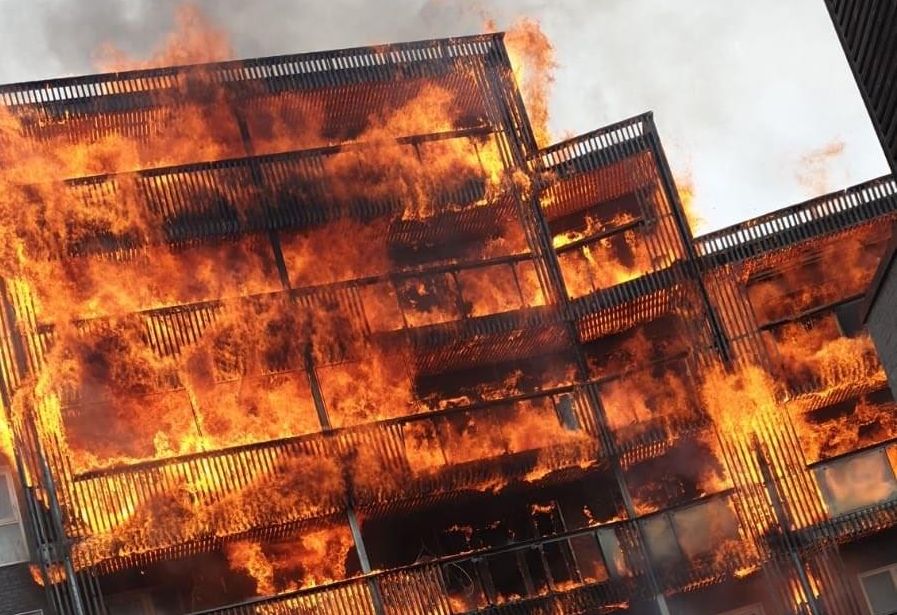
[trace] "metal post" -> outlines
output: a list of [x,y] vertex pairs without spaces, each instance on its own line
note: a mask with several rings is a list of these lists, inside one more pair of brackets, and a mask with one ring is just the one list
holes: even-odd
[[774,477],[760,445],[756,439],[754,443],[755,454],[774,513],[785,539],[785,544],[788,551],[787,555],[792,563],[802,590],[807,600],[807,605],[810,610],[811,615],[823,615],[818,604],[798,550],[791,537],[790,521],[783,504],[775,487]]
[[[312,345],[309,343],[306,347],[304,356],[305,370],[317,415],[323,432],[332,431],[332,426],[315,368]],[[346,515],[363,574],[369,575],[372,570],[356,513],[349,494],[346,506]],[[267,236],[273,252],[281,284],[284,290],[289,292],[292,288],[282,249],[279,235],[273,225],[268,230]],[[248,125],[242,111],[234,105],[232,110],[236,119],[247,156],[252,157],[255,153]],[[375,615],[385,615],[381,593],[375,578],[368,579]],[[261,193],[269,197],[262,175],[257,163],[253,162],[251,168],[254,182]]]
[[710,301],[709,295],[706,289],[692,233],[685,217],[683,208],[670,170],[669,165],[654,122],[653,111],[645,114],[645,121],[650,129],[652,151],[656,157],[663,185],[671,204],[674,220],[685,246],[688,259],[688,273],[697,281],[697,285],[702,298],[714,341],[721,359],[728,365],[732,359],[731,351],[723,328]]
[[[542,162],[538,155],[531,129],[527,126],[524,136],[523,150],[515,149],[517,160],[521,167],[529,172],[531,180],[531,194],[526,195],[528,202],[522,209],[522,224],[532,224],[535,236],[531,247],[536,257],[541,260],[548,276],[546,292],[559,305],[575,353],[577,365],[577,380],[582,383],[588,379],[588,369],[572,312],[571,302],[565,286],[557,254],[551,242],[550,228],[542,210],[539,199],[540,185],[537,180],[542,169]],[[650,589],[657,598],[659,615],[668,615],[668,610],[649,556],[646,551],[644,533],[637,520],[637,516],[608,425],[606,416],[597,395],[588,394],[587,398],[598,425],[598,430],[611,466],[614,477],[623,498],[627,515],[634,524],[638,538],[640,556],[645,563]],[[511,84],[503,84],[504,92],[510,91],[512,100],[522,108],[522,99],[511,78]],[[503,65],[510,72],[510,61],[502,44],[500,51]],[[507,108],[502,110],[507,122],[513,117],[513,111]],[[503,102],[505,97],[495,97]]]
[[305,357],[305,368],[314,404],[322,431],[326,432],[332,430],[332,425],[327,411],[317,375],[313,357],[313,350],[310,343],[306,348]]
[[[73,567],[67,552],[66,536],[54,482],[48,465],[40,448],[40,440],[31,420],[26,419],[25,429],[31,427],[31,436],[35,450],[31,451],[38,462],[41,477],[48,495],[48,506],[57,539],[60,543],[66,575],[66,583],[76,615],[86,615]],[[7,283],[5,279],[0,279],[0,300],[2,306],[5,334],[10,344],[15,365],[9,368],[17,370],[18,377],[23,377],[28,371],[25,347],[20,330],[16,324],[15,312],[9,300]],[[53,545],[49,542],[50,536],[45,529],[39,532],[43,535],[43,540],[35,534],[35,539],[40,543],[34,546],[39,553],[41,576],[44,581],[45,593],[51,605],[55,602],[51,596],[51,579],[47,572],[48,566],[54,561],[56,553]],[[26,477],[25,464],[18,445],[19,438],[15,438],[13,455],[15,460],[20,485],[26,490]],[[25,500],[34,526],[32,530],[36,532],[42,529],[38,526],[40,512],[37,508],[38,504],[31,493],[25,493]],[[0,396],[3,402],[4,412],[12,406],[13,392],[4,379],[0,384]],[[26,532],[26,536],[31,537],[31,532]],[[11,428],[14,422],[9,421]]]
[[[67,539],[54,481],[51,475],[50,470],[39,444],[37,443],[38,449],[35,453],[40,465],[40,469],[45,485],[49,500],[48,502],[52,520],[55,527],[66,574],[67,584],[72,600],[72,604],[76,615],[87,615],[77,582],[76,574],[68,552]],[[51,545],[45,545],[48,549]]]
[[[250,161],[250,166],[253,182],[263,196],[263,203],[274,204],[267,198],[270,197],[257,161],[254,160],[255,152],[248,125],[242,110],[232,105],[232,111],[236,119],[246,155]],[[291,286],[279,236],[273,224],[268,227],[267,237],[272,249],[280,281],[284,290],[289,290]]]
[[[372,569],[360,526],[350,492],[346,501],[346,514],[362,573],[366,575],[371,574]],[[308,346],[306,352],[306,371],[316,410],[321,424],[322,432],[330,432],[332,427],[317,377],[310,346]],[[367,582],[370,590],[375,615],[385,615],[382,594],[375,578],[369,578]]]

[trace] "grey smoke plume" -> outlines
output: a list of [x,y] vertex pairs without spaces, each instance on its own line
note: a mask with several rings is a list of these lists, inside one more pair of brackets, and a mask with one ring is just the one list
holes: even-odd
[[[552,109],[552,126],[557,137],[579,133],[649,109],[653,109],[673,166],[680,174],[691,170],[696,190],[695,206],[707,224],[700,230],[709,230],[808,198],[820,190],[833,190],[887,173],[884,159],[821,0],[690,0],[687,4],[656,0],[196,0],[213,20],[230,31],[238,56],[267,55],[479,32],[485,11],[503,28],[524,14],[539,20],[556,47],[559,67]],[[109,42],[136,56],[147,52],[171,27],[175,0],[0,0],[0,82],[20,81],[92,71],[91,60],[98,46]],[[825,161],[825,182],[807,181],[802,159],[834,142],[844,142],[843,152]]]

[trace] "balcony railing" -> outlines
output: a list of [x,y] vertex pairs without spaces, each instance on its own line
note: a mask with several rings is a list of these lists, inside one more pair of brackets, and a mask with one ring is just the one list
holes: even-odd
[[[600,533],[613,533],[615,529],[609,528],[580,530],[549,538],[526,541],[512,546],[441,558],[435,561],[316,587],[248,601],[240,604],[197,612],[192,615],[253,615],[314,612],[324,615],[456,615],[482,613],[541,613],[546,606],[565,607],[564,612],[590,612],[610,613],[623,607],[635,581],[632,577],[612,578],[602,561],[577,561],[576,553],[589,548],[600,554],[601,544]],[[503,579],[504,583],[513,583],[517,591],[497,586],[489,568],[519,561],[514,580]],[[557,557],[562,550],[568,557]]]
[[[404,43],[211,63],[201,67],[213,82],[235,85],[244,92],[265,91],[275,85],[297,89],[329,88],[352,83],[395,79],[397,68],[410,75],[439,74],[456,59],[473,57],[486,59],[493,62],[500,59],[501,34],[486,34],[459,38]],[[111,97],[129,97],[177,90],[182,83],[198,67],[183,66],[127,71],[108,74],[73,77],[0,86],[0,102],[6,106],[63,104],[72,107],[78,101],[91,100],[96,101]],[[254,82],[268,87],[253,87]]]
[[827,195],[734,225],[696,238],[695,243],[699,257],[706,257],[708,265],[715,266],[756,257],[766,252],[781,249],[793,244],[831,234],[862,224],[871,220],[897,214],[897,182],[893,177],[887,176],[852,187],[840,192]]

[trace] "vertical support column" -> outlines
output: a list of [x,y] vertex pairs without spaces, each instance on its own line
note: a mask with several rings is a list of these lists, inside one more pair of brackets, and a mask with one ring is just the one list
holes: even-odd
[[506,138],[505,165],[525,172],[530,180],[528,190],[524,191],[515,185],[511,188],[518,203],[518,214],[533,255],[537,260],[536,269],[549,301],[558,305],[566,305],[567,295],[557,256],[552,245],[550,232],[542,212],[539,197],[537,146],[529,123],[524,118],[525,111],[521,96],[512,75],[512,68],[501,34],[493,36],[495,43],[496,65],[488,67],[484,76],[486,80],[484,84],[493,104],[494,120],[504,129],[498,133]]
[[315,367],[311,345],[306,347],[305,362],[305,368],[312,396],[316,411],[322,430],[326,432],[332,430],[332,425],[330,421],[321,390]]
[[[255,153],[248,124],[242,111],[234,105],[232,109],[237,122],[246,155],[252,160],[250,167],[254,184],[265,201],[271,197],[263,180],[261,171],[257,163],[253,159]],[[284,289],[289,290],[290,284],[279,235],[273,225],[269,225],[267,232],[267,237],[272,249],[280,280]]]
[[776,488],[773,473],[760,445],[756,439],[754,445],[754,451],[777,523],[781,529],[784,539],[783,543],[787,551],[787,556],[797,577],[801,590],[806,598],[808,607],[811,615],[823,615],[815,596],[797,545],[792,537],[790,528],[791,522]]
[[350,505],[347,510],[347,516],[359,559],[361,568],[364,574],[370,574],[372,570],[366,548],[362,539],[360,525],[354,507]]
[[[610,463],[614,477],[622,496],[627,517],[634,526],[637,538],[639,555],[645,565],[649,587],[656,600],[658,615],[669,615],[669,610],[650,556],[646,547],[647,543],[646,536],[638,517],[625,477],[619,455],[612,448],[609,452]],[[596,407],[601,409],[596,412],[600,430],[609,429],[606,417],[599,400]]]
[[[322,432],[329,432],[333,430],[314,363],[313,350],[310,344],[306,347],[304,360],[307,379]],[[372,569],[351,495],[348,492],[346,508],[347,522],[349,526],[363,575],[370,575]],[[279,236],[274,226],[270,223],[267,236],[272,249],[282,288],[288,293],[292,290]],[[238,125],[246,154],[250,157],[255,155],[248,124],[241,109],[232,103],[232,109]],[[368,582],[375,614],[385,615],[382,596],[376,579],[370,578]],[[252,171],[253,180],[260,193],[273,204],[273,195],[269,194],[257,163],[253,162],[250,166]]]
[[[528,173],[530,180],[530,194],[525,196],[528,202],[524,207],[524,222],[532,225],[533,240],[535,244],[532,248],[546,269],[548,286],[545,290],[554,295],[553,299],[560,309],[576,356],[578,382],[587,382],[588,370],[562,274],[557,254],[552,244],[549,225],[542,211],[539,196],[539,178],[542,165],[531,129],[527,126],[522,134],[516,130],[513,134],[523,141],[512,152],[514,162]],[[597,424],[604,451],[608,456],[614,477],[623,498],[625,510],[635,527],[639,545],[639,555],[644,561],[651,593],[656,596],[658,615],[669,615],[668,609],[649,556],[646,550],[644,533],[638,521],[634,505],[623,475],[623,471],[608,424],[606,415],[596,394],[589,388],[586,396]],[[510,75],[511,65],[504,44],[499,44],[497,52],[507,73],[500,83],[490,83],[495,91],[494,98],[502,103],[508,103],[518,109],[523,109],[522,98]],[[514,109],[504,108],[499,111],[506,125],[516,126]]]
[[[368,575],[372,573],[372,569],[359,522],[350,491],[347,495],[346,514],[362,573]],[[323,432],[333,431],[316,373],[311,354],[311,347],[307,350],[306,369],[313,398]],[[375,578],[369,578],[368,583],[374,609],[376,615],[385,615],[382,594]]]
[[[26,504],[33,527],[26,534],[30,540],[32,536],[38,544],[30,545],[38,554],[40,569],[48,602],[58,608],[66,608],[58,584],[53,584],[47,570],[61,558],[66,577],[64,587],[75,615],[90,615],[78,586],[78,579],[70,558],[68,541],[53,476],[42,449],[40,439],[31,417],[26,417],[20,427],[28,433],[14,433],[13,455],[19,481],[25,493]],[[10,299],[6,279],[0,279],[0,317],[2,321],[2,333],[5,338],[2,343],[7,344],[8,362],[6,375],[10,376],[9,382],[4,376],[0,383],[0,396],[4,413],[11,407],[17,383],[29,373],[24,342],[16,322],[16,315]],[[32,461],[31,470],[35,472],[47,494],[46,505],[49,511],[49,525],[34,495],[26,486],[26,464],[23,454],[30,454]],[[11,431],[17,429],[8,414]],[[100,614],[105,610],[104,605],[99,604]]]
[[694,240],[690,227],[685,217],[684,209],[681,202],[670,170],[669,163],[659,137],[654,120],[653,112],[648,112],[644,120],[648,128],[652,150],[656,158],[663,186],[670,201],[674,220],[686,248],[688,273],[696,281],[705,309],[712,336],[721,360],[727,365],[731,364],[732,357],[727,338],[714,308],[711,302],[704,282],[700,260],[695,247]]
[[72,605],[75,615],[88,615],[80,591],[76,574],[69,554],[66,534],[54,481],[35,432],[35,441],[38,448],[35,453],[39,463],[43,481],[49,500],[48,505],[56,536],[57,545],[48,544],[43,546],[47,553],[47,559],[49,559],[49,552],[53,550],[56,545],[61,553],[56,553],[57,558],[61,554]]

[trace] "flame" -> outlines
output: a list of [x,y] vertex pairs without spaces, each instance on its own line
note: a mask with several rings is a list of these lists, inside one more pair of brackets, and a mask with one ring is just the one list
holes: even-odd
[[608,419],[609,426],[615,431],[626,431],[630,433],[632,427],[644,428],[653,419],[677,420],[684,421],[696,418],[696,407],[690,398],[689,383],[673,371],[656,373],[651,370],[642,370],[630,375],[619,378],[602,387],[601,397]]
[[[583,213],[581,227],[555,233],[552,239],[554,247],[560,250],[559,263],[570,298],[576,298],[598,290],[603,290],[670,266],[684,255],[680,242],[669,243],[667,237],[678,233],[672,226],[666,196],[653,185],[649,197],[626,197],[624,205],[616,205],[607,212],[594,210]],[[644,167],[651,159],[641,159],[629,170],[628,184],[645,174]],[[658,223],[646,223],[642,207],[651,209],[662,218]],[[567,207],[592,207],[595,201],[579,203],[562,192]],[[542,194],[542,205],[546,208],[551,207],[551,200],[559,198],[549,189]],[[574,242],[582,244],[574,249],[563,249]],[[590,183],[587,194],[591,194],[593,188]],[[642,198],[648,199],[651,203],[641,203]],[[612,176],[623,171],[615,171]]]
[[345,562],[347,555],[354,547],[349,529],[343,526],[329,526],[322,529],[306,532],[299,536],[284,541],[264,543],[249,541],[239,541],[226,544],[225,551],[228,562],[232,570],[246,574],[256,583],[256,594],[262,596],[308,588],[341,580],[346,578]]
[[9,422],[7,411],[5,407],[0,407],[0,465],[6,465],[11,464],[14,458],[13,435],[12,427]]
[[693,174],[691,170],[687,171],[676,176],[675,182],[678,193],[679,199],[689,227],[693,236],[699,235],[706,224],[706,221],[695,207],[696,186]]
[[788,317],[792,317],[822,306],[864,293],[870,282],[882,254],[887,236],[887,229],[877,225],[868,225],[854,230],[848,235],[844,234],[814,242],[806,249],[799,251],[786,251],[750,267],[743,274],[751,304],[761,325]]
[[[390,276],[398,261],[389,243],[404,230],[416,238],[430,227],[504,203],[510,193],[531,191],[528,178],[507,170],[502,136],[469,124],[485,115],[447,80],[408,81],[391,111],[353,107],[343,134],[332,133],[332,107],[299,94],[285,94],[245,120],[253,141],[242,141],[239,109],[199,66],[160,99],[181,103],[152,117],[150,135],[138,140],[123,129],[102,131],[75,118],[54,118],[0,109],[0,275],[8,281],[18,328],[27,339],[35,376],[25,382],[0,421],[0,452],[10,454],[12,435],[8,420],[34,416],[42,443],[50,443],[67,520],[78,533],[72,552],[78,569],[191,541],[221,539],[230,568],[253,579],[257,594],[267,595],[346,579],[353,534],[342,524],[307,530],[281,542],[242,539],[261,526],[334,518],[350,495],[376,503],[401,497],[418,481],[446,478],[442,487],[499,491],[514,482],[539,482],[558,470],[590,469],[599,462],[599,442],[585,427],[583,408],[547,388],[573,383],[572,368],[555,365],[536,375],[519,369],[474,386],[457,385],[454,397],[425,398],[405,336],[386,336],[402,329],[482,319],[547,303],[522,232],[506,221],[489,228],[474,246],[415,244],[413,257],[440,264],[512,256],[520,261],[449,274],[411,270]],[[618,446],[649,442],[658,456],[708,415],[716,429],[694,437],[696,450],[708,449],[715,463],[673,476],[676,490],[708,494],[736,487],[749,525],[736,539],[729,504],[698,519],[709,532],[688,532],[682,548],[695,566],[709,559],[739,577],[753,572],[764,534],[776,531],[774,500],[816,502],[809,512],[778,521],[802,528],[823,518],[820,495],[806,483],[804,459],[769,454],[796,449],[783,409],[789,410],[803,436],[812,429],[800,414],[808,396],[842,386],[883,382],[867,337],[843,338],[832,320],[784,326],[770,334],[792,395],[785,396],[769,373],[756,366],[705,370],[697,400],[689,369],[653,365],[662,352],[644,333],[632,337],[605,369],[626,374],[597,386]],[[147,206],[145,178],[128,171],[329,146],[341,142],[320,158],[333,211],[378,211],[379,220],[366,224],[348,216],[277,235],[287,280],[266,235],[172,246],[162,230],[171,220]],[[569,294],[574,297],[614,286],[670,265],[683,255],[657,235],[663,222],[643,228],[632,210],[584,217],[584,226],[554,236]],[[764,323],[857,292],[867,282],[877,237],[872,229],[849,245],[770,281],[751,270],[750,298]],[[555,64],[552,47],[536,22],[523,19],[505,38],[540,144],[548,140],[548,102]],[[189,6],[179,12],[176,32],[146,61],[133,61],[108,48],[102,61],[115,70],[220,59],[232,55],[226,38]],[[188,200],[215,209],[227,201],[239,223],[258,214],[258,204],[271,196],[302,204],[321,197],[302,173],[286,171],[284,192],[272,195],[249,174],[192,188]],[[238,468],[239,452],[212,470],[217,450],[255,444],[267,463]],[[134,492],[130,465],[159,459],[141,478],[167,486],[146,496]],[[833,434],[801,438],[816,456],[829,452],[828,440],[850,439],[840,423]],[[861,402],[855,416],[896,429],[881,416],[892,409]],[[635,493],[637,512],[644,515],[665,504],[648,493]],[[163,172],[150,185],[163,192],[183,188]],[[128,246],[111,255],[91,255],[113,238]],[[276,443],[291,436],[308,436],[309,448]],[[693,188],[688,176],[680,182],[687,213]],[[113,173],[122,175],[66,184],[66,178]],[[364,283],[359,295],[343,296],[344,282]],[[617,569],[631,576],[621,549],[612,559]],[[825,274],[837,264],[849,273],[830,282]],[[289,291],[333,284],[318,296]],[[338,431],[322,435],[321,409]],[[380,444],[399,433],[400,453]],[[151,311],[187,303],[195,306],[162,314]],[[471,405],[524,393],[518,401]],[[44,142],[29,137],[35,126],[48,132]],[[512,456],[519,468],[514,475],[501,469]],[[452,603],[474,608],[467,598],[451,596]],[[231,203],[223,196],[240,189],[244,196]],[[547,213],[558,205],[551,194],[543,203]],[[200,462],[190,465],[176,458],[190,453]],[[781,301],[782,289],[803,289]],[[96,498],[96,485],[114,498]],[[638,177],[618,193],[641,186]],[[489,471],[466,472],[473,462]],[[641,458],[624,468],[635,474]],[[590,241],[615,227],[621,232]],[[363,318],[349,318],[363,304]],[[174,320],[192,318],[189,329]],[[559,591],[576,585],[559,580]]]
[[188,1],[176,7],[173,28],[150,54],[148,58],[131,58],[123,51],[110,43],[102,45],[95,55],[94,61],[96,69],[100,72],[116,72],[204,63],[226,60],[235,56],[229,34],[226,30],[216,26],[206,14],[196,5]]
[[897,414],[894,403],[873,403],[864,395],[856,403],[848,413],[822,421],[814,420],[806,413],[800,401],[791,404],[792,411],[795,416],[795,426],[798,430],[805,455],[811,462],[842,454],[897,437]]
[[[508,28],[505,35],[505,42],[515,79],[519,85],[533,130],[537,145],[545,146],[552,142],[549,126],[550,112],[550,100],[554,83],[554,73],[558,66],[554,47],[538,21],[528,17],[522,17]],[[493,32],[497,30],[494,20],[488,18],[484,25],[485,32]]]
[[789,387],[798,394],[810,387],[814,390],[832,390],[844,385],[855,386],[866,383],[873,387],[875,383],[883,383],[885,379],[884,373],[878,361],[872,341],[865,333],[853,338],[842,337],[834,318],[826,318],[815,323],[812,328],[799,324],[786,325],[777,330],[775,346]]
[[[715,423],[721,447],[726,451],[719,457],[727,460],[728,471],[735,485],[751,495],[753,499],[748,508],[759,533],[770,531],[773,523],[778,523],[797,528],[820,522],[825,514],[817,484],[805,471],[806,462],[801,450],[795,429],[787,419],[787,410],[779,403],[780,396],[770,375],[758,366],[746,366],[731,373],[718,369],[709,370],[700,390],[707,409]],[[781,500],[787,518],[774,520],[778,514],[774,500]],[[792,502],[802,502],[803,506],[791,507]]]
[[[286,414],[276,410],[284,397],[307,389],[300,378],[259,376],[273,359],[295,363],[300,350],[283,345],[290,329],[312,329],[308,337],[325,339],[336,324],[328,313],[316,312],[312,323],[299,323],[284,312],[249,313],[238,304],[228,305],[192,348],[176,355],[159,357],[147,346],[143,321],[132,319],[85,330],[71,325],[75,319],[104,317],[213,298],[239,298],[279,288],[271,254],[254,237],[247,243],[225,242],[176,250],[148,244],[116,258],[91,257],[57,260],[97,233],[132,237],[141,242],[158,241],[156,228],[161,224],[143,207],[129,178],[121,178],[119,189],[101,204],[89,200],[74,208],[59,179],[73,175],[118,171],[170,162],[145,151],[145,143],[120,135],[34,150],[20,123],[3,109],[0,160],[16,161],[0,174],[0,210],[9,212],[2,230],[10,241],[0,259],[0,271],[11,278],[23,303],[32,302],[37,321],[56,325],[55,343],[34,387],[51,400],[42,407],[60,407],[41,421],[48,431],[72,448],[76,471],[316,431],[317,425],[308,398],[300,412]],[[452,188],[476,175],[486,180],[481,202],[491,198],[505,178],[496,140],[451,139],[419,144],[417,158],[394,140],[403,135],[450,131],[455,127],[456,101],[447,89],[425,83],[402,107],[385,115],[370,117],[363,133],[356,138],[366,147],[346,150],[328,159],[336,201],[400,196],[406,204],[400,218],[415,220],[435,214],[433,186]],[[284,254],[296,285],[331,283],[385,272],[389,261],[379,228],[368,225],[369,245],[384,246],[381,253],[356,250],[361,227],[341,220],[316,231],[285,238]],[[387,388],[385,374],[395,366],[375,361],[359,365],[367,372],[369,402],[358,404],[356,374],[347,374],[328,391],[338,424],[353,424],[352,412],[367,420],[399,415],[412,402],[408,380]],[[544,302],[541,291],[531,291],[530,272],[521,269],[515,286],[519,299],[504,299],[513,286],[507,277],[467,275],[466,293],[477,316]],[[206,112],[206,106],[188,112],[207,121],[149,140],[165,152],[185,151],[175,159],[217,158],[223,150],[203,148],[206,136],[214,143],[223,126],[236,124]],[[433,303],[430,282],[419,281],[403,291],[413,310],[406,315],[411,325],[456,320],[461,314]],[[153,407],[158,419],[151,433],[138,421],[134,398],[159,390],[160,383],[173,378],[185,388],[155,395]],[[207,34],[200,33],[179,47],[171,42],[155,61],[169,61],[173,54],[184,54]],[[210,92],[208,109],[229,108],[212,83],[199,83]],[[72,416],[65,401],[54,390],[76,391],[78,416]],[[110,439],[94,430],[111,411],[116,413]],[[242,356],[255,339],[272,340],[254,356]],[[38,208],[19,207],[20,198],[35,189]],[[189,11],[180,16],[181,29],[195,27],[197,14]],[[324,246],[347,258],[317,259]]]
[[[603,237],[593,242],[561,255],[559,260],[567,289],[572,299],[599,290],[603,290],[633,280],[646,274],[670,266],[679,256],[673,251],[656,254],[652,248],[655,242],[644,233],[635,229],[628,229],[616,234]],[[562,245],[567,239],[557,241]]]
[[[48,565],[47,570],[47,576],[51,585],[55,585],[66,581],[66,573],[65,569],[61,564],[53,562]],[[39,566],[35,564],[28,564],[29,572],[34,583],[42,587],[45,587],[44,575]]]
[[[789,579],[788,583],[790,587],[792,601],[798,612],[802,612],[804,608],[810,603],[810,597],[801,582],[796,579]],[[818,599],[820,595],[820,585],[818,580],[811,570],[806,570],[807,580],[809,585],[809,589],[812,593],[814,599]]]
[[225,549],[228,562],[232,569],[244,571],[256,581],[256,594],[261,595],[270,595],[275,593],[274,578],[274,568],[263,551],[259,542],[240,541],[227,544]]

